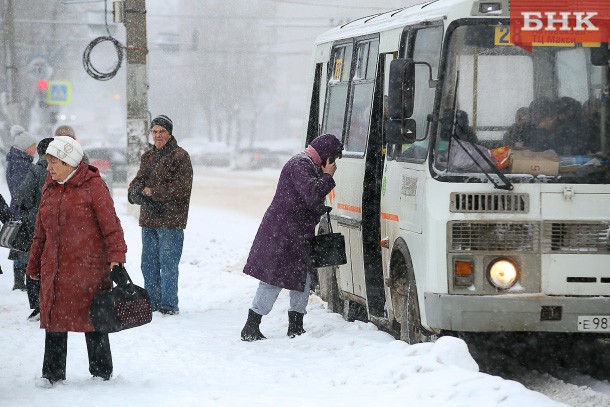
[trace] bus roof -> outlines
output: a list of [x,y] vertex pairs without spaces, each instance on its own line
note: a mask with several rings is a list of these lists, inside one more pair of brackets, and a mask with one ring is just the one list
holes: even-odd
[[[474,5],[487,2],[488,1],[462,0],[435,0],[411,6],[360,18],[332,29],[318,36],[316,40],[316,45],[336,41],[341,39],[355,37],[394,29],[419,22],[429,20],[447,19],[451,21],[458,17],[477,17],[483,15],[476,13],[472,13]],[[493,3],[502,3],[503,9],[501,14],[490,15],[495,17],[499,15],[508,16],[508,0],[497,0]]]

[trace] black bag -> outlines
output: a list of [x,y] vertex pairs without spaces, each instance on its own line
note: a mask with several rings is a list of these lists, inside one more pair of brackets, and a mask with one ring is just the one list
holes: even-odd
[[32,237],[26,224],[20,220],[12,220],[3,224],[0,233],[0,246],[3,247],[23,252],[28,252],[31,245]]
[[144,325],[152,321],[152,306],[150,298],[147,292],[144,288],[138,286],[133,283],[123,265],[113,267],[109,277],[117,284],[114,288],[97,293],[93,299],[90,310],[90,314],[95,330],[104,333],[110,333]]
[[318,268],[325,267],[342,265],[347,263],[345,244],[345,237],[340,233],[333,233],[328,210],[327,212],[327,216],[329,228],[329,233],[318,235],[313,238],[311,243],[312,247],[312,256],[314,267]]

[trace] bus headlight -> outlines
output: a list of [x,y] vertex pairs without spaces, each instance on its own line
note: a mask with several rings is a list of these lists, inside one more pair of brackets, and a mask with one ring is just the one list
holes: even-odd
[[507,258],[498,258],[491,262],[487,270],[487,276],[490,283],[497,288],[501,290],[505,290],[511,288],[517,280],[519,276],[519,272],[518,267],[515,262]]

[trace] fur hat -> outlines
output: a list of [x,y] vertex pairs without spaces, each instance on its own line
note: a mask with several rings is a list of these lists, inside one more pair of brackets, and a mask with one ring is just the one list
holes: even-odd
[[50,143],[45,153],[57,158],[67,164],[73,167],[78,167],[83,158],[84,153],[82,147],[78,141],[68,136],[57,136]]
[[324,134],[317,137],[312,141],[310,145],[314,148],[319,155],[322,161],[325,165],[328,159],[334,157],[341,157],[343,148],[343,143],[332,134]]
[[62,136],[67,136],[72,138],[75,139],[75,132],[73,128],[71,126],[67,125],[60,125],[55,131],[54,135],[55,137]]
[[18,149],[24,151],[29,147],[33,145],[37,144],[38,140],[36,137],[26,132],[24,128],[18,125],[11,126],[10,132],[13,139],[13,146]]
[[158,125],[166,129],[170,135],[172,135],[173,127],[173,123],[170,118],[164,115],[160,115],[151,121],[151,123],[150,127],[152,131],[153,126]]

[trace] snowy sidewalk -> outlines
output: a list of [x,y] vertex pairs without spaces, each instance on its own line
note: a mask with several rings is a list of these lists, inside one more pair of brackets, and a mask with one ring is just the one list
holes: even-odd
[[[376,329],[375,325],[358,322],[349,323],[328,312],[317,297],[312,296],[304,322],[307,333],[294,339],[286,337],[288,297],[283,291],[271,314],[263,319],[261,330],[269,340],[252,343],[244,343],[238,338],[258,282],[240,272],[260,221],[236,214],[192,206],[181,265],[180,288],[180,316],[165,316],[155,313],[152,323],[142,327],[110,335],[115,374],[110,382],[93,381],[88,371],[84,335],[71,333],[68,340],[67,381],[48,390],[35,387],[34,380],[40,376],[45,332],[35,323],[25,321],[29,311],[25,293],[12,291],[12,264],[6,258],[8,252],[0,249],[0,263],[5,274],[0,277],[0,406],[9,407],[129,406],[136,407],[167,406],[405,406],[552,406],[561,405],[516,383],[480,373],[464,342],[454,338],[442,338],[434,344],[407,345]],[[129,250],[127,268],[136,284],[143,285],[139,269],[141,245],[138,222],[127,215],[124,191],[117,190],[116,199]]]

